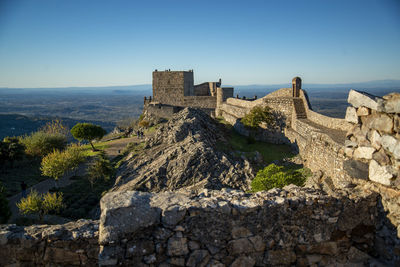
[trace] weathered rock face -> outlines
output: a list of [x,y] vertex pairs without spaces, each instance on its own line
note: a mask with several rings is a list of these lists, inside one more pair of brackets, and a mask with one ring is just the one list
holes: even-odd
[[[354,179],[354,183],[366,189],[378,192],[381,196],[382,205],[392,226],[397,227],[397,239],[395,233],[392,242],[399,243],[400,231],[400,130],[399,126],[400,116],[400,93],[393,93],[381,98],[376,97],[352,90],[350,91],[348,100],[354,107],[349,108],[349,113],[346,117],[348,121],[354,123],[354,127],[347,134],[347,139],[345,143],[345,152],[349,159],[345,165],[345,169],[350,176]],[[357,116],[357,119],[352,118],[355,112]]]
[[160,127],[152,138],[146,142],[146,152],[131,157],[119,168],[118,179],[112,191],[136,190],[157,192],[168,190],[177,190],[188,186],[194,189],[204,188],[217,189],[228,187],[247,190],[251,180],[254,176],[253,171],[248,161],[240,158],[233,159],[231,156],[217,150],[217,143],[223,145],[225,141],[216,124],[208,115],[198,110],[186,108],[173,116],[169,122]]
[[21,227],[13,225],[0,225],[0,266],[98,266],[98,255],[99,251],[98,240],[98,232],[99,226],[98,221],[78,220],[79,221],[69,223],[62,225],[35,225],[27,227]]
[[[318,190],[297,187],[292,185],[282,189],[276,189],[255,194],[247,194],[241,191],[227,189],[222,191],[204,190],[199,196],[188,191],[176,192],[147,193],[131,191],[109,193],[103,198],[99,240],[101,247],[99,258],[100,266],[124,264],[128,265],[153,264],[157,266],[177,265],[182,266],[286,266],[294,265],[307,266],[315,264],[321,266],[343,263],[364,265],[372,261],[371,254],[384,260],[394,260],[393,247],[385,246],[389,258],[379,254],[375,238],[375,230],[379,222],[377,203],[377,194],[366,191],[358,192],[354,189],[348,192],[336,191],[337,197],[329,196]],[[120,201],[131,204],[121,207],[126,211],[121,218]],[[143,214],[138,206],[145,206],[150,213]],[[122,221],[126,222],[121,226]]]

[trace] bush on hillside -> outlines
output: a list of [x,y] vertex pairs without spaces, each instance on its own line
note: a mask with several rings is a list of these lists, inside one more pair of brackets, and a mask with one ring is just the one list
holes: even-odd
[[93,190],[93,186],[96,181],[101,180],[106,181],[110,179],[113,174],[114,170],[111,163],[110,162],[104,155],[105,154],[100,154],[98,158],[89,166],[88,170],[88,174],[87,176]]
[[68,137],[70,133],[69,130],[68,126],[64,125],[62,121],[58,119],[55,119],[50,122],[46,123],[46,125],[41,128],[41,131],[50,134],[60,134],[65,136]]
[[271,164],[266,167],[258,172],[256,176],[251,183],[252,191],[255,192],[272,189],[276,187],[281,188],[287,185],[292,184],[299,186],[303,186],[306,179],[300,172],[293,170],[285,170],[284,167],[275,165],[276,164]]
[[25,154],[32,156],[42,157],[46,155],[54,150],[61,150],[65,148],[67,143],[67,139],[65,135],[57,133],[47,133],[43,131],[39,131],[25,136],[20,139],[21,143],[25,146]]
[[4,186],[0,183],[0,224],[5,224],[11,216],[11,212],[10,210],[8,201],[6,197],[6,194]]
[[5,137],[2,142],[1,140],[0,143],[0,163],[4,164],[7,160],[10,164],[12,169],[15,161],[23,159],[25,147],[20,141],[17,137]]
[[271,108],[267,106],[254,106],[250,111],[250,112],[245,115],[241,120],[241,121],[246,127],[251,128],[256,128],[263,122],[267,124],[271,124],[274,120],[274,118],[271,112]]
[[42,159],[41,166],[41,170],[43,175],[53,178],[56,181],[64,176],[68,171],[72,171],[77,169],[81,163],[85,161],[86,158],[81,148],[75,145],[70,147],[64,151],[55,150],[47,155]]
[[40,194],[36,191],[32,191],[26,198],[22,198],[20,202],[16,204],[22,214],[35,214],[39,215],[39,218],[42,223],[43,217],[51,211],[55,211],[58,212],[63,206],[63,198],[61,193],[52,193]]

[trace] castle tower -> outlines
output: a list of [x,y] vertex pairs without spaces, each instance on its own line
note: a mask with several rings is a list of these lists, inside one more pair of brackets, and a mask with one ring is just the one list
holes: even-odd
[[300,96],[301,84],[301,79],[300,77],[296,77],[292,79],[292,97],[298,97]]
[[165,104],[179,106],[183,105],[184,96],[189,96],[194,94],[194,82],[193,71],[172,71],[168,70],[164,71],[159,71],[155,70],[153,73],[153,79],[152,83],[153,91],[153,101],[158,102]]
[[233,87],[217,87],[216,90],[216,116],[222,116],[220,109],[221,105],[222,107],[223,102],[225,102],[227,98],[232,97],[233,97]]

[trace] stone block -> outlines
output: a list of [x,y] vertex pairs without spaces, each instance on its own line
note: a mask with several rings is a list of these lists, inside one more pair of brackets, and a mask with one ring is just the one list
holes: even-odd
[[346,111],[345,120],[351,123],[358,124],[359,121],[358,118],[356,110],[354,107],[347,107]]
[[368,164],[364,163],[363,162],[351,159],[352,160],[346,160],[343,165],[344,170],[346,171],[348,175],[354,178],[363,179],[368,179],[369,173],[369,168]]
[[369,94],[364,92],[357,91],[352,89],[349,93],[347,102],[349,103],[355,107],[361,107],[361,106],[376,110],[378,110],[378,102],[377,102],[380,98]]
[[267,263],[273,266],[282,265],[289,266],[296,261],[296,255],[294,251],[289,249],[283,249],[281,250],[274,250],[268,251]]
[[400,143],[396,138],[390,135],[383,135],[381,139],[381,143],[383,148],[393,154],[396,152],[398,158],[400,155],[397,153],[400,151],[398,151]]
[[256,263],[255,260],[250,257],[244,256],[242,256],[238,258],[232,263],[231,267],[253,267],[255,264]]
[[101,213],[100,223],[99,244],[105,244],[118,241],[121,234],[134,233],[140,229],[154,224],[160,221],[160,209],[155,208],[150,205],[150,197],[153,196],[149,193],[133,191],[129,191],[125,192],[112,192],[105,195],[100,202],[102,212]]
[[375,130],[373,130],[368,133],[368,138],[370,141],[372,146],[377,150],[379,150],[381,146],[381,137],[379,133]]
[[372,181],[376,182],[389,186],[390,184],[390,180],[393,176],[390,171],[389,167],[387,166],[380,166],[375,160],[371,160],[369,167],[369,179]]
[[359,107],[357,110],[357,116],[366,116],[370,114],[371,112],[371,110],[369,108],[365,107],[361,106],[363,107]]
[[235,239],[246,237],[252,236],[253,235],[247,228],[243,227],[234,227],[232,230],[231,235],[232,233],[232,238]]
[[400,113],[400,93],[392,93],[383,97],[385,100],[383,106],[384,104],[384,111],[388,113]]
[[188,254],[189,252],[186,238],[172,237],[168,240],[168,245],[167,250],[168,248],[167,254],[170,256],[182,256]]
[[375,151],[375,148],[371,147],[359,147],[354,150],[353,158],[354,157],[356,159],[372,159],[372,156]]
[[391,163],[390,159],[383,149],[380,149],[380,150],[374,153],[373,155],[373,159],[378,162],[381,166],[389,165]]
[[229,253],[232,255],[239,255],[245,253],[249,253],[254,252],[254,250],[253,246],[250,241],[246,238],[241,238],[239,239],[230,241],[227,248]]
[[196,250],[191,253],[187,261],[186,266],[193,267],[198,267],[196,266],[202,267],[206,266],[208,263],[210,259],[210,255],[208,251],[206,250]]
[[393,129],[393,120],[389,115],[380,113],[381,114],[376,113],[378,114],[373,114],[369,116],[363,117],[362,116],[362,120],[363,126],[364,126],[370,129],[374,129],[377,130],[382,133],[392,133]]

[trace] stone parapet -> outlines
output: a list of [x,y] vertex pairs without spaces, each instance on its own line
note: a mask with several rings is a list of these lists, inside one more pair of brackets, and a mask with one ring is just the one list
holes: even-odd
[[0,266],[98,266],[98,254],[99,250],[98,241],[98,232],[99,226],[98,221],[82,220],[61,225],[35,225],[26,227],[11,225],[0,225]]
[[376,203],[376,195],[366,192],[342,193],[338,191],[335,197],[326,195],[321,191],[297,187],[292,185],[282,189],[276,189],[255,194],[247,194],[241,191],[225,189],[221,191],[205,190],[197,196],[187,191],[177,192],[166,192],[156,194],[132,191],[109,193],[101,199],[100,247],[99,266],[120,265],[140,265],[167,266],[173,265],[184,266],[283,266],[297,265],[301,266],[339,264],[366,264],[372,260],[370,254],[375,252],[374,233],[378,221]]

